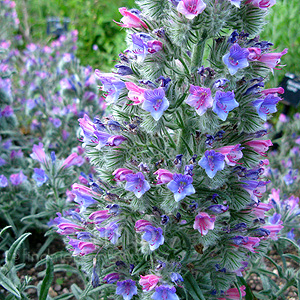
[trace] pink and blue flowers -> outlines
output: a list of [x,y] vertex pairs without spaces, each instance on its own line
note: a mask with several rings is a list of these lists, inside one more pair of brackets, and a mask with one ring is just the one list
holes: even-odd
[[163,244],[164,242],[163,230],[159,227],[157,228],[153,226],[147,225],[146,227],[145,225],[144,232],[145,232],[143,236],[141,237],[149,243],[149,247],[151,251],[152,251],[156,250],[159,246]]
[[213,104],[213,111],[217,114],[220,119],[224,121],[227,119],[228,113],[234,109],[235,108],[239,106],[239,103],[235,100],[235,96],[233,90],[232,92],[228,91],[228,92],[217,91],[215,96],[215,100]]
[[230,74],[233,75],[240,69],[247,67],[249,64],[247,58],[250,52],[247,48],[241,48],[237,43],[230,47],[230,52],[223,56],[223,61],[227,66]]
[[165,96],[165,92],[163,88],[156,88],[158,89],[151,90],[147,90],[144,92],[144,96],[145,100],[143,103],[142,108],[147,111],[151,113],[152,117],[157,121],[161,118],[165,110],[167,110],[169,106],[169,102],[167,98]]
[[203,168],[204,168],[207,175],[211,178],[213,178],[216,174],[219,171],[224,169],[225,165],[225,155],[221,154],[223,153],[216,152],[213,150],[209,150],[211,151],[206,151],[204,157],[200,160],[198,164]]
[[209,88],[205,88],[197,86],[191,85],[189,91],[190,93],[188,97],[185,101],[187,104],[195,108],[198,115],[201,116],[205,113],[208,108],[212,107],[213,103],[213,99],[211,96],[211,91]]
[[175,201],[178,202],[185,198],[185,197],[195,193],[196,192],[192,184],[193,180],[192,176],[179,174],[174,174],[173,176],[173,180],[169,182],[167,186],[174,194]]

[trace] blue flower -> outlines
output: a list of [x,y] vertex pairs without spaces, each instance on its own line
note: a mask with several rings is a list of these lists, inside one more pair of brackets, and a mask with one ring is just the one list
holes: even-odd
[[173,180],[169,182],[167,186],[174,194],[175,201],[178,202],[185,198],[185,197],[195,193],[196,192],[192,184],[193,180],[192,176],[179,174],[174,174],[173,176]]
[[151,90],[147,90],[144,92],[144,96],[145,100],[142,107],[145,110],[151,113],[152,117],[157,121],[160,119],[163,114],[163,113],[169,106],[169,102],[167,98],[165,96],[165,92],[163,88],[156,88],[158,89]]
[[249,54],[249,50],[245,48],[241,48],[237,43],[230,48],[230,52],[223,56],[223,61],[227,66],[230,74],[233,75],[240,69],[247,67],[249,64],[247,58]]
[[149,243],[150,249],[152,251],[156,250],[158,247],[164,243],[163,231],[160,227],[156,228],[150,225],[146,225],[144,229],[145,232],[143,236],[141,237]]
[[116,222],[113,222],[102,228],[97,228],[97,229],[99,232],[101,237],[105,237],[108,238],[109,242],[110,240],[112,244],[116,244],[116,243],[118,239],[121,235],[118,230],[119,226]]
[[294,228],[292,228],[287,234],[287,238],[291,239],[292,240],[296,239],[295,238]]
[[258,99],[252,102],[252,104],[256,109],[259,116],[259,117],[265,121],[267,120],[267,115],[271,113],[273,113],[277,111],[276,104],[282,99],[279,97],[277,97],[271,94],[269,94],[263,99]]
[[126,87],[124,82],[115,77],[114,74],[110,74],[102,73],[98,70],[95,70],[95,74],[97,78],[101,81],[103,85],[102,90],[106,92],[107,92],[106,100],[109,104],[112,103],[116,102],[122,90]]
[[43,169],[35,168],[34,169],[34,175],[33,173],[32,177],[36,182],[38,187],[42,186],[45,182],[49,179],[47,175]]
[[221,120],[225,121],[227,118],[229,112],[240,105],[239,104],[235,99],[235,96],[233,90],[232,92],[228,91],[228,92],[217,91],[215,96],[215,100],[213,106],[213,111],[218,115]]
[[145,179],[144,175],[140,172],[139,172],[135,174],[130,174],[126,175],[126,180],[127,182],[125,186],[125,190],[130,191],[131,191],[135,194],[137,198],[140,198],[144,193],[150,189],[150,185],[149,184]]
[[182,282],[184,281],[181,275],[178,273],[173,272],[170,276],[171,281],[174,282],[177,286],[180,281]]
[[126,300],[130,300],[133,296],[137,294],[137,289],[135,281],[128,279],[130,280],[126,280],[117,282],[117,285],[116,294],[119,295],[123,296],[123,299]]
[[174,286],[162,285],[160,286],[155,288],[155,292],[152,296],[151,298],[155,300],[179,300],[179,298],[176,294],[176,290]]
[[0,187],[4,188],[5,187],[8,185],[8,180],[7,179],[4,175],[0,175]]
[[200,160],[198,164],[203,168],[205,169],[207,175],[211,178],[213,178],[219,170],[223,170],[225,166],[225,156],[222,154],[213,150],[211,150],[205,152],[205,156]]

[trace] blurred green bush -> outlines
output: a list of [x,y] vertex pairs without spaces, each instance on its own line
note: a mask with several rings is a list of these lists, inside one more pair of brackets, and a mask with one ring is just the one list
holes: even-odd
[[[58,17],[62,18],[66,17],[70,18],[70,22],[69,29],[77,29],[79,32],[78,50],[77,55],[80,59],[82,65],[90,65],[105,71],[109,71],[114,64],[114,59],[117,59],[119,53],[126,48],[124,40],[125,35],[125,31],[120,29],[112,20],[119,21],[122,16],[118,12],[118,8],[124,6],[132,9],[134,0],[113,0],[109,1],[99,0],[69,0],[65,1],[55,0],[19,0],[17,3],[17,9],[24,32],[28,28],[30,32],[30,37],[33,42],[44,41],[52,37],[46,35],[47,17]],[[99,50],[93,50],[93,45],[97,45]]]

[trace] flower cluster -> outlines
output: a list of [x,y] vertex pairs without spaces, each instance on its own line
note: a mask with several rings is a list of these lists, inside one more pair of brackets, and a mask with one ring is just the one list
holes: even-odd
[[[127,28],[128,47],[119,56],[119,62],[111,73],[95,72],[110,113],[108,117],[91,119],[87,113],[79,120],[83,145],[90,160],[97,168],[98,173],[92,182],[73,184],[70,196],[76,204],[73,209],[51,222],[65,238],[71,251],[88,265],[93,257],[93,267],[85,269],[91,275],[93,288],[104,283],[108,285],[103,291],[103,297],[117,295],[126,300],[141,298],[174,300],[203,294],[205,299],[237,299],[245,294],[245,288],[238,280],[251,258],[258,258],[271,240],[276,240],[283,227],[278,213],[267,219],[265,213],[272,209],[271,204],[265,205],[261,200],[269,182],[266,177],[268,161],[265,157],[272,142],[264,137],[267,133],[262,124],[276,109],[276,105],[280,100],[281,89],[263,89],[267,71],[273,71],[287,50],[280,53],[271,53],[271,44],[254,37],[262,24],[266,8],[273,4],[260,1],[224,1],[216,2],[197,0],[152,2],[141,0],[139,4],[142,10],[119,8],[123,17],[118,25]],[[234,32],[229,36],[220,36],[233,22],[243,22],[249,32]],[[213,16],[218,19],[217,29],[209,19]],[[210,58],[204,61],[204,52]]]

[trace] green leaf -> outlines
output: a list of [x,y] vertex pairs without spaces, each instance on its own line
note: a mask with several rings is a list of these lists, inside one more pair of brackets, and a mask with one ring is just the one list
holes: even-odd
[[147,267],[147,262],[144,258],[133,270],[131,274],[132,276],[140,272]]
[[0,236],[8,229],[12,227],[13,226],[7,226],[3,228],[0,232]]
[[20,293],[17,288],[12,281],[8,278],[0,271],[0,285],[9,292],[14,295],[18,298],[20,299],[21,297]]
[[205,298],[202,292],[193,276],[189,271],[184,277],[184,285],[187,290],[194,300],[205,300]]
[[23,242],[27,237],[31,235],[31,233],[26,233],[22,235],[11,245],[11,246],[9,250],[6,252],[6,256],[5,260],[7,264],[13,264],[15,260],[16,255],[19,248]]
[[255,299],[250,287],[249,286],[246,281],[243,277],[238,276],[237,279],[240,286],[244,285],[246,287],[245,292],[246,292],[245,299],[246,300],[253,300]]
[[283,256],[288,258],[292,259],[299,264],[300,264],[300,257],[296,255],[290,254],[283,254]]
[[47,256],[46,259],[46,266],[47,264],[46,272],[45,276],[42,282],[39,298],[39,300],[44,300],[47,298],[48,292],[54,278],[54,269],[52,260],[50,256]]
[[274,264],[278,271],[278,275],[279,273],[280,278],[284,278],[284,276],[283,272],[282,267],[277,264],[273,259],[266,255],[265,254],[265,258],[267,258],[270,262]]

